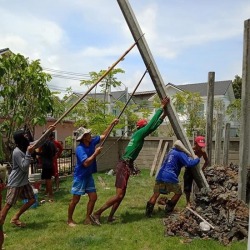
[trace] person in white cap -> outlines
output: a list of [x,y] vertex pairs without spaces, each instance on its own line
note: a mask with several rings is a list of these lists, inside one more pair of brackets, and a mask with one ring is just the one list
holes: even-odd
[[81,127],[77,130],[78,135],[76,140],[80,142],[76,149],[76,155],[77,161],[76,165],[74,169],[74,174],[72,187],[71,192],[73,196],[68,208],[68,219],[67,224],[71,227],[77,226],[73,219],[73,214],[76,206],[80,200],[81,195],[88,194],[89,199],[87,205],[86,217],[83,223],[86,224],[92,224],[90,216],[93,211],[95,203],[97,199],[95,184],[92,174],[97,172],[97,168],[96,157],[100,154],[102,147],[96,147],[99,143],[103,141],[109,133],[110,129],[112,129],[114,125],[118,124],[119,120],[115,118],[113,121],[102,134],[94,137],[91,136],[91,129],[88,129]]

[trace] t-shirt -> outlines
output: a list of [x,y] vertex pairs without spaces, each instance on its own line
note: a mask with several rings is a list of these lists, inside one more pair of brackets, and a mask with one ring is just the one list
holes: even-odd
[[83,166],[84,161],[88,158],[95,152],[95,148],[96,146],[100,141],[100,136],[95,136],[97,137],[93,137],[91,141],[89,146],[87,146],[81,142],[77,147],[76,150],[76,156],[77,160],[76,165],[74,171],[74,178],[79,179],[81,180],[82,178],[90,176],[93,173],[97,172],[97,168],[96,159],[94,160],[90,166],[86,167]]
[[147,136],[156,130],[160,125],[163,121],[162,119],[159,119],[163,111],[163,109],[161,108],[157,110],[152,118],[149,123],[145,126],[136,131],[132,136],[125,150],[125,152],[123,156],[122,155],[122,159],[127,160],[135,160],[139,154],[143,146],[145,137]]
[[40,157],[41,155],[42,168],[45,169],[49,169],[53,168],[53,161],[54,157],[56,154],[56,148],[53,142],[49,140],[48,140],[42,145],[41,150]]
[[11,172],[8,179],[8,183],[7,186],[10,187],[21,187],[29,183],[28,178],[30,162],[31,160],[31,156],[22,152],[18,147],[16,147],[13,152],[12,156],[12,160],[13,164]]
[[156,181],[164,182],[169,183],[177,183],[179,182],[178,177],[180,173],[182,167],[186,166],[188,168],[194,167],[200,162],[199,158],[194,159],[190,157],[185,153],[175,148],[174,148],[169,151],[169,152],[166,157],[166,158],[163,163],[156,178]]

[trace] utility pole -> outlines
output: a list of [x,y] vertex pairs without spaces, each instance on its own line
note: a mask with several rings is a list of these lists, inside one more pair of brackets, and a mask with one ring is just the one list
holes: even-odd
[[239,157],[240,161],[239,166],[239,173],[238,198],[246,202],[246,193],[247,175],[247,171],[250,166],[250,133],[249,129],[250,119],[250,18],[244,22],[244,35],[243,58],[242,81],[241,108],[241,118],[240,141],[240,146]]
[[[145,38],[138,23],[131,7],[127,0],[117,0],[126,21],[130,30],[134,40],[138,41],[137,45],[143,60],[153,83],[158,94],[161,99],[167,96],[164,82],[162,78],[152,55]],[[166,107],[168,118],[175,133],[178,139],[182,141],[186,148],[191,152],[193,157],[195,156],[191,145],[178,118],[177,114],[171,102]],[[209,186],[204,175],[199,166],[191,169],[196,183],[199,188],[209,188]],[[142,39],[138,40],[139,36]]]

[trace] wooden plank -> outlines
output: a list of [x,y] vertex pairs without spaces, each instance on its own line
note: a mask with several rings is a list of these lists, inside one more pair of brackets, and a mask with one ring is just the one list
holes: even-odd
[[168,142],[166,142],[162,151],[160,159],[159,159],[157,168],[156,175],[156,177],[158,173],[163,162],[167,152],[168,146]]
[[156,151],[154,159],[151,167],[150,176],[153,176],[154,174],[154,173],[157,163],[162,147],[163,140],[161,139],[160,138],[158,145],[157,151]]

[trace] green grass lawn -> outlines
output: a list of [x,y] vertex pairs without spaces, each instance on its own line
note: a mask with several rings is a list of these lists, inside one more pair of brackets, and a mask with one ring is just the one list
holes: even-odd
[[[106,222],[109,210],[105,211],[101,220],[102,226],[83,225],[83,220],[85,216],[87,196],[83,196],[74,213],[74,220],[78,223],[77,227],[73,228],[68,227],[66,223],[68,205],[71,198],[70,190],[72,178],[69,177],[61,182],[61,190],[55,194],[55,203],[45,203],[36,208],[30,208],[20,219],[28,224],[25,228],[17,228],[12,226],[9,222],[11,217],[21,204],[17,203],[10,211],[8,215],[4,226],[4,230],[7,235],[4,245],[5,249],[9,250],[50,249],[54,250],[79,249],[112,249],[116,250],[123,249],[160,250],[164,249],[179,250],[231,249],[240,250],[247,250],[247,242],[236,242],[229,246],[225,247],[215,240],[194,239],[189,243],[184,243],[183,238],[177,237],[166,237],[163,223],[164,213],[156,207],[152,218],[145,218],[145,206],[147,201],[152,194],[154,182],[154,178],[149,176],[149,170],[143,170],[140,176],[130,177],[127,193],[116,214],[117,219],[114,223],[110,224]],[[96,183],[98,198],[96,205],[96,210],[111,196],[115,194],[115,190],[114,185],[115,177],[107,175],[103,173],[99,173],[94,175]],[[177,205],[177,209],[183,209],[185,204],[184,196]],[[106,184],[107,188],[103,188],[101,184],[98,180],[98,176],[102,177]],[[39,200],[43,199],[42,190],[39,194]]]

